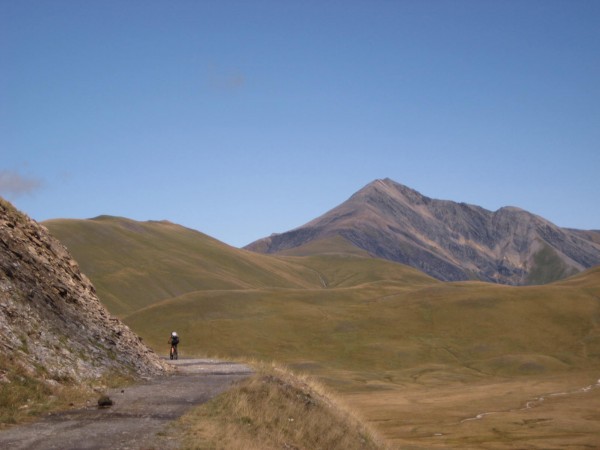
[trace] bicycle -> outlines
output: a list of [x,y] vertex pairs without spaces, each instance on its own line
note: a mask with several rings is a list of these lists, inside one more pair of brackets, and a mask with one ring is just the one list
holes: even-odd
[[178,353],[177,346],[175,345],[171,345],[170,355],[170,359],[173,360],[177,360],[178,358]]

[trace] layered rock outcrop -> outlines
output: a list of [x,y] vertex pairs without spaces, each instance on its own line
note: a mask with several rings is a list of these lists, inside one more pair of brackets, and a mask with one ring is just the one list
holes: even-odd
[[110,372],[116,372],[142,376],[157,374],[167,370],[165,364],[129,328],[116,318],[112,317],[98,299],[93,286],[61,243],[50,235],[47,229],[18,211],[8,202],[0,198],[0,358],[22,366],[30,373],[55,382],[76,382],[86,379],[97,378]]

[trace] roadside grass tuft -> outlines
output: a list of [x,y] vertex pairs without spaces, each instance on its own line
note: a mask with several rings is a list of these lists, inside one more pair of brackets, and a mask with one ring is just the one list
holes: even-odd
[[9,358],[0,359],[0,429],[30,421],[43,414],[66,409],[83,407],[92,402],[97,396],[98,389],[103,392],[106,388],[127,385],[133,381],[132,377],[118,373],[109,373],[98,379],[77,383],[70,379],[51,380],[46,378],[40,369],[36,372],[27,369]]
[[385,449],[381,440],[369,429],[346,407],[320,384],[313,379],[295,374],[285,368],[271,364],[255,363],[256,374],[209,402],[195,409],[180,419],[178,426],[183,433],[183,449],[315,449]]
[[48,406],[55,400],[53,388],[39,380],[27,372],[22,366],[15,364],[6,364],[7,360],[0,363],[0,372],[2,376],[0,384],[0,429],[4,426],[21,422],[30,417],[35,416],[47,410]]

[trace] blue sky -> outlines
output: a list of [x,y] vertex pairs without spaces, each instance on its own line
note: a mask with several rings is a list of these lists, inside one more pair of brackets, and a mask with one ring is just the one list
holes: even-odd
[[52,218],[88,218],[107,213],[145,221],[166,219],[203,232],[234,246],[243,246],[256,239],[299,226],[328,211],[374,179],[389,177],[430,197],[476,204],[492,210],[509,205],[521,207],[565,227],[600,230],[600,1],[490,1],[486,0],[340,1],[182,1],[17,1],[0,0],[0,194],[39,222]]

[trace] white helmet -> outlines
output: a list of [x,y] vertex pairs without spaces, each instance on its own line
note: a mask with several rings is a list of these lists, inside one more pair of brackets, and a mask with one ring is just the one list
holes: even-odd
[[174,330],[172,333],[173,338],[174,337],[178,336],[177,335],[177,334]]

